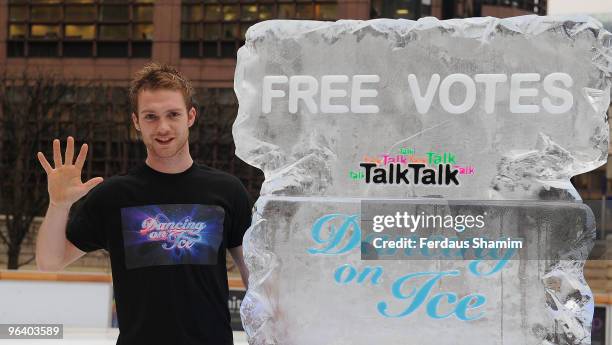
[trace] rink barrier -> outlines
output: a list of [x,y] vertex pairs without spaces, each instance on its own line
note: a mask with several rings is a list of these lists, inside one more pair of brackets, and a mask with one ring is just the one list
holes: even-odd
[[[0,280],[40,281],[59,281],[68,282],[72,281],[79,282],[105,282],[112,283],[112,275],[105,273],[64,272],[44,272],[28,270],[0,270]],[[240,278],[228,278],[228,285],[230,289],[245,289],[245,288]]]

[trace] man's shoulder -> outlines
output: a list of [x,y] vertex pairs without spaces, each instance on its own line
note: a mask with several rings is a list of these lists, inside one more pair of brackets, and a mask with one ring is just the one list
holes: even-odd
[[112,197],[112,195],[116,195],[115,193],[122,189],[122,187],[127,186],[134,183],[135,177],[129,174],[117,174],[104,179],[103,182],[95,186],[88,194],[95,198]]
[[231,185],[238,186],[242,185],[241,180],[237,177],[227,172],[214,168],[213,168],[201,163],[196,163],[196,167],[199,175],[212,181],[218,183],[222,183],[226,185]]

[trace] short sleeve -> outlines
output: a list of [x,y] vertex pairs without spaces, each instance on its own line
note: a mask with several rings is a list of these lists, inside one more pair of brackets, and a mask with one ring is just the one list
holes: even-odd
[[100,193],[99,186],[96,186],[85,196],[73,204],[70,210],[67,224],[66,237],[71,243],[81,250],[87,252],[91,252],[100,249],[107,249],[107,242],[101,213],[103,209],[100,203]]
[[231,215],[231,226],[227,248],[229,249],[237,247],[242,245],[243,238],[246,231],[251,225],[252,208],[253,204],[252,199],[244,186],[240,180],[236,178],[236,187],[232,197],[233,201],[233,207]]

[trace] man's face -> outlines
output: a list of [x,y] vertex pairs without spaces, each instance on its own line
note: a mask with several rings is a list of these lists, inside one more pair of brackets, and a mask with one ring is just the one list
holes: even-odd
[[140,131],[144,143],[147,148],[148,155],[157,158],[170,158],[188,149],[188,139],[189,129],[193,124],[195,120],[196,112],[193,106],[188,112],[182,93],[177,90],[172,90],[162,89],[160,90],[143,90],[138,95],[138,114],[132,114],[132,118],[136,129]]

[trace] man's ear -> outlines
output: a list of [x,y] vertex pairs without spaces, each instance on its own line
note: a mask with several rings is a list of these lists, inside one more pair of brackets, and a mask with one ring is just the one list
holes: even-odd
[[190,127],[194,124],[196,117],[197,113],[195,107],[191,107],[188,113],[188,127]]
[[138,122],[138,118],[136,114],[134,113],[131,114],[132,120],[137,131],[140,131],[140,127]]

